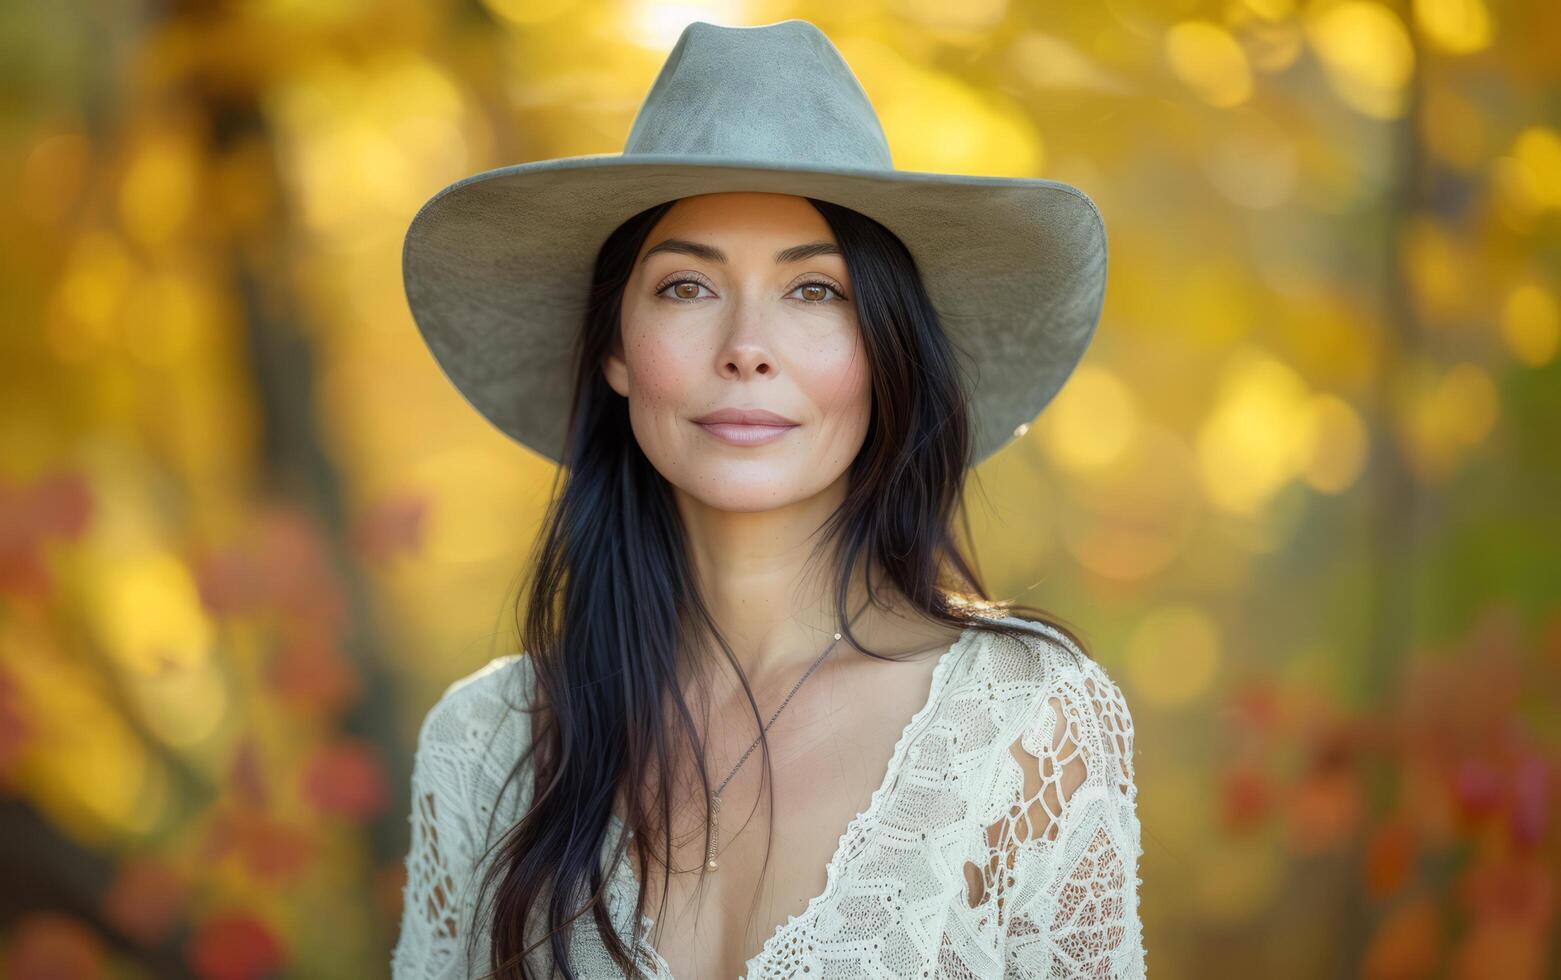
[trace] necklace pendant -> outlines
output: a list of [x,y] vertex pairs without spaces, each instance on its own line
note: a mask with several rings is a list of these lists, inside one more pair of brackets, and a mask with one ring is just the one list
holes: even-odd
[[711,836],[707,859],[706,869],[711,872],[718,870],[719,865],[716,859],[716,854],[718,842],[719,820],[721,801],[720,796],[716,795],[711,797]]

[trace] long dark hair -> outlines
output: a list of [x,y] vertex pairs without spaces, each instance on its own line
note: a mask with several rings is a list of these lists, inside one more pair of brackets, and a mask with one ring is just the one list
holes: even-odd
[[[587,911],[625,977],[637,976],[635,957],[610,920],[602,858],[619,789],[636,774],[670,771],[674,735],[686,738],[705,781],[704,755],[677,675],[678,651],[711,638],[730,658],[761,728],[760,707],[699,593],[670,487],[643,453],[631,432],[627,401],[607,384],[600,365],[618,341],[622,298],[635,258],[652,228],[675,202],[666,202],[632,216],[607,237],[597,256],[583,329],[577,338],[575,392],[560,475],[533,560],[520,634],[535,677],[532,735],[509,779],[531,778],[530,808],[504,836],[479,893],[479,910],[493,889],[490,976],[527,980],[534,975],[526,939],[540,916],[554,968],[575,979],[568,953],[570,931]],[[881,587],[887,584],[930,622],[1015,635],[1023,628],[993,621],[989,613],[1021,608],[1077,639],[1053,618],[1028,607],[992,603],[954,533],[956,514],[966,544],[971,533],[962,498],[973,455],[968,383],[908,249],[887,227],[847,207],[808,199],[827,221],[844,255],[871,369],[872,411],[864,445],[850,466],[847,496],[823,526],[814,554],[835,561],[834,596],[845,641],[880,659],[852,637],[847,607],[854,570],[863,567],[869,601],[883,606]],[[624,829],[643,842],[652,836],[668,861],[671,853],[671,781],[663,778],[653,806],[644,807],[640,791],[626,793]],[[648,881],[648,847],[639,847],[639,882]],[[616,868],[628,844],[625,833],[605,866]],[[632,917],[636,929],[647,904],[643,888]],[[769,748],[764,741],[765,784],[769,783]],[[674,732],[667,703],[682,727]]]

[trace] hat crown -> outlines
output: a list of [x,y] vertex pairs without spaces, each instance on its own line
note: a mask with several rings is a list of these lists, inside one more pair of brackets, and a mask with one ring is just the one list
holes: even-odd
[[684,29],[637,114],[624,149],[625,155],[668,155],[711,158],[715,161],[772,161],[779,165],[893,169],[888,145],[874,109],[852,71],[825,34],[807,21],[791,20],[758,27],[727,27],[696,21]]

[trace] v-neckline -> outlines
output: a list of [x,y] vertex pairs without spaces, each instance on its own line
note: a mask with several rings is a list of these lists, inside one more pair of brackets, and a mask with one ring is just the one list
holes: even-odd
[[[848,846],[877,815],[882,803],[895,783],[909,745],[941,698],[948,668],[954,654],[981,632],[974,627],[966,627],[939,657],[932,673],[927,699],[902,729],[880,783],[871,796],[867,807],[851,819],[840,836],[835,850],[826,866],[826,881],[823,891],[809,900],[802,912],[792,914],[771,933],[754,956],[744,963],[744,972],[737,980],[748,980],[756,964],[765,962],[784,936],[800,923],[810,918],[823,901],[834,894],[847,859],[853,850]],[[649,914],[641,914],[640,920],[641,937],[636,937],[642,950],[649,954],[659,980],[674,980],[668,965],[649,939],[655,920]],[[622,880],[630,890],[630,901],[637,901],[640,884],[626,853],[613,873],[614,879]],[[610,822],[614,842],[624,829],[616,813],[611,813]]]

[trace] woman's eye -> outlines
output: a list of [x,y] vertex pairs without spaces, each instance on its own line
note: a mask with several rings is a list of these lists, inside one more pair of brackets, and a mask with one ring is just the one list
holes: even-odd
[[845,298],[837,289],[828,283],[821,281],[811,281],[800,284],[792,292],[801,294],[801,298],[808,302],[824,302],[829,300],[832,293],[835,298],[843,299]]
[[657,290],[657,295],[670,295],[671,298],[682,301],[690,301],[702,298],[699,290],[708,288],[701,283],[691,279],[682,279],[667,283]]

